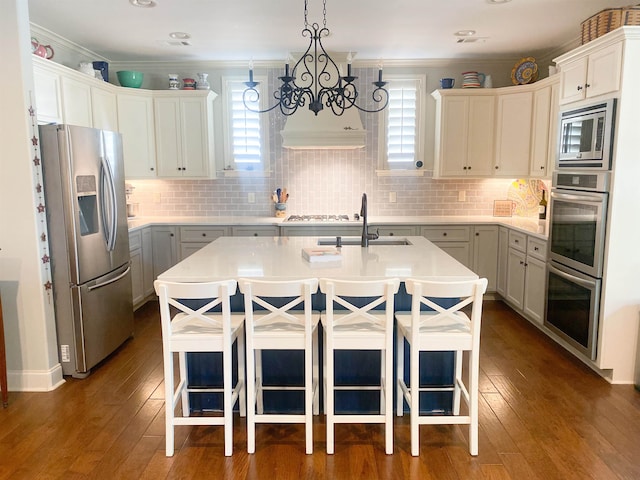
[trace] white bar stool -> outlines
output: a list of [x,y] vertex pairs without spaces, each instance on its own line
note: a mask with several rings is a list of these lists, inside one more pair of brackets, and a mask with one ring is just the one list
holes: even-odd
[[[407,292],[412,296],[411,313],[396,313],[397,325],[397,415],[402,416],[404,412],[404,399],[409,406],[411,418],[411,452],[413,456],[419,456],[419,425],[469,424],[469,453],[474,456],[478,454],[478,399],[479,357],[482,299],[487,287],[487,279],[458,282],[435,282],[407,279],[405,283]],[[452,387],[419,387],[419,353],[424,351],[455,351],[455,377]],[[420,393],[430,391],[453,391],[452,415],[420,415],[419,405]],[[410,387],[406,385],[404,379],[404,342],[405,338],[410,345]],[[465,385],[462,374],[463,366],[463,352],[468,352],[468,384]],[[438,299],[454,299],[455,304],[449,308],[438,305]],[[460,401],[461,393],[467,405],[468,410],[466,415],[460,415]],[[461,309],[471,304],[471,317],[467,316]],[[422,303],[433,311],[420,311]]]
[[[312,294],[316,293],[318,286],[318,280],[313,278],[304,280],[286,281],[265,281],[249,279],[238,280],[240,291],[244,294],[247,353],[247,453],[255,453],[255,423],[304,423],[306,436],[305,450],[307,454],[313,454],[313,414],[319,412],[318,390],[319,376],[318,351],[318,333],[319,313],[312,311]],[[262,350],[304,350],[304,386],[264,386],[262,371]],[[304,390],[304,414],[264,413],[263,394],[264,390],[275,390],[279,391],[292,390]],[[281,308],[273,304],[283,299],[286,303]],[[293,310],[301,304],[304,310]],[[261,306],[264,310],[255,308]]]
[[[179,425],[224,425],[225,447],[225,456],[231,456],[233,449],[233,407],[238,399],[241,416],[245,416],[244,347],[244,314],[232,314],[230,310],[230,297],[236,292],[237,284],[235,280],[203,283],[175,283],[156,280],[154,286],[159,297],[162,329],[165,387],[166,455],[171,457],[174,452],[174,426]],[[187,374],[186,352],[222,352],[223,372],[223,388],[189,388]],[[190,416],[189,392],[223,393],[223,416]],[[232,344],[237,341],[238,369],[236,385],[232,385]],[[174,352],[178,352],[180,378],[176,388],[174,376]],[[182,416],[175,415],[175,409],[181,399]],[[219,305],[221,306],[221,313],[208,312]],[[179,311],[172,316],[170,307],[174,307]],[[190,307],[196,302],[202,306]]]
[[[399,278],[367,281],[347,281],[323,278],[319,280],[321,291],[326,294],[326,310],[322,317],[322,323],[325,334],[325,392],[327,435],[326,444],[327,454],[334,454],[335,423],[385,423],[385,454],[393,454],[393,342],[394,296],[399,290]],[[345,385],[335,386],[334,352],[338,350],[381,350],[381,377],[379,386]],[[335,414],[335,390],[380,390],[380,414]],[[361,308],[351,303],[350,297],[368,298],[370,302]],[[374,311],[374,307],[385,304],[385,310]],[[334,304],[344,307],[345,310],[335,309]]]

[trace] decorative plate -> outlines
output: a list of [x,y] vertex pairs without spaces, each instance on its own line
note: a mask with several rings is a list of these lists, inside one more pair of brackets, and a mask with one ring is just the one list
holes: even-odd
[[516,63],[512,70],[511,75],[512,81],[514,85],[522,85],[535,82],[538,77],[538,67],[534,57],[525,57]]

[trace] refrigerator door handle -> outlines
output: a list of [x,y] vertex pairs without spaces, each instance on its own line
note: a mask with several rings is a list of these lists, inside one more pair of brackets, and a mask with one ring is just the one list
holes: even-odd
[[104,282],[90,286],[88,289],[90,291],[106,286],[112,283],[116,282],[124,277],[130,272],[131,268],[130,265],[124,272],[117,276]]
[[109,165],[105,158],[101,156],[101,181],[100,179],[101,188],[104,188],[105,180],[108,190],[108,194],[103,193],[101,196],[102,200],[101,204],[102,212],[103,226],[105,234],[105,239],[108,251],[113,251],[115,246],[117,219],[116,193],[115,186]]

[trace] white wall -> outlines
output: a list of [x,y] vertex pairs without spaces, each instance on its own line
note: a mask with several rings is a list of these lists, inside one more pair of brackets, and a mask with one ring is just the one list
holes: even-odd
[[55,388],[63,381],[58,359],[52,301],[52,297],[44,291],[48,266],[41,260],[44,246],[40,236],[47,230],[41,215],[37,214],[37,170],[33,160],[35,153],[32,137],[37,134],[28,113],[33,91],[33,82],[27,2],[22,0],[0,0],[0,55],[3,65],[3,73],[0,77],[0,165],[0,288],[6,337],[9,390],[45,391]]

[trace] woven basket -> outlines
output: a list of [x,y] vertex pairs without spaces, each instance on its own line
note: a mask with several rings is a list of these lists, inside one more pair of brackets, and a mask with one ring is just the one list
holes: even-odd
[[613,30],[625,25],[640,25],[640,6],[630,6],[626,7],[605,9],[582,22],[581,27],[581,44],[585,44]]

